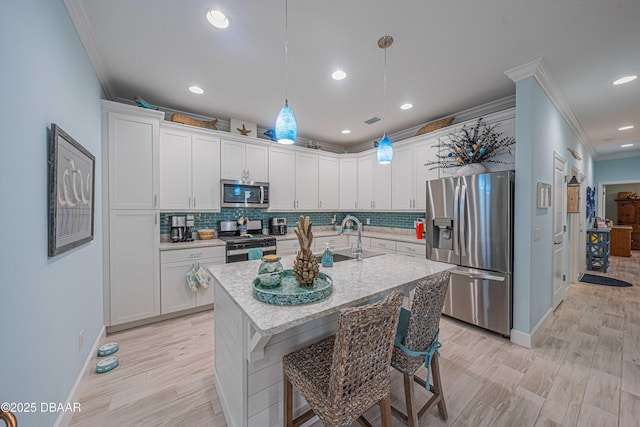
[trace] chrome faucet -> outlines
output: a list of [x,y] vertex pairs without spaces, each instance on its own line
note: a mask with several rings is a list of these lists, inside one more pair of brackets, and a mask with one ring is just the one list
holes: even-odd
[[348,220],[351,220],[357,224],[358,230],[358,235],[357,246],[353,252],[356,256],[356,261],[362,261],[362,249],[361,236],[362,222],[355,217],[351,215],[347,215],[343,220],[340,228],[339,235],[343,235],[345,225]]

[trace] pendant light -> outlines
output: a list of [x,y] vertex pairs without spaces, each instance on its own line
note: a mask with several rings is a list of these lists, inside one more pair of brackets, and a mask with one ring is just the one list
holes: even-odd
[[386,135],[386,103],[387,81],[387,53],[386,49],[391,46],[393,42],[393,38],[387,35],[382,37],[378,41],[378,46],[382,49],[384,49],[384,93],[383,108],[384,132],[383,137],[380,141],[377,148],[377,158],[379,164],[390,164],[393,157],[393,150],[391,142]]
[[275,130],[276,139],[278,143],[288,145],[294,144],[297,134],[297,122],[294,114],[292,110],[288,105],[288,0],[285,0],[285,102],[276,119]]

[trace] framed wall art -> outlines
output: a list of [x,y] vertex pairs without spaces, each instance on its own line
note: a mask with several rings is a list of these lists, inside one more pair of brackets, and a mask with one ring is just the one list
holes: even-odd
[[537,208],[549,208],[551,205],[551,185],[547,183],[541,182],[537,182]]
[[49,153],[49,199],[48,226],[49,230],[48,249],[49,258],[55,256],[90,241],[94,239],[95,157],[86,149],[57,125],[52,123]]

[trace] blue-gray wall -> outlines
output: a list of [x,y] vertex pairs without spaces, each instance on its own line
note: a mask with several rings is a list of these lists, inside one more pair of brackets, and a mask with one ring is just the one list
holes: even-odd
[[[553,176],[554,150],[567,160],[567,174],[573,165],[586,176],[586,185],[593,186],[593,162],[590,154],[581,144],[573,131],[536,80],[532,77],[516,82],[516,138],[518,146],[516,153],[516,184],[514,270],[514,329],[529,334],[552,306],[553,266],[553,227],[552,208],[538,210],[536,200],[536,187],[539,180],[553,185]],[[569,274],[570,248],[568,235],[566,247],[566,257],[567,287]],[[533,241],[533,230],[536,226],[541,229],[541,236],[539,241]],[[579,161],[568,152],[568,147],[576,150],[583,160]]]
[[623,158],[611,160],[606,160],[596,161],[594,165],[594,180],[595,184],[605,183],[626,182],[635,182],[640,181],[640,157],[629,157],[627,158]]
[[[7,1],[0,15],[0,126],[2,132],[0,147],[0,221],[3,231],[0,249],[0,402],[36,402],[40,410],[39,402],[65,402],[88,354],[102,327],[102,274],[101,159],[100,106],[101,88],[62,0]],[[95,240],[54,258],[47,257],[47,212],[48,184],[47,180],[48,138],[50,123],[56,123],[91,152],[96,157]],[[17,414],[19,426],[49,426],[54,424],[58,413]],[[78,335],[82,329],[85,339],[84,348],[79,352]]]

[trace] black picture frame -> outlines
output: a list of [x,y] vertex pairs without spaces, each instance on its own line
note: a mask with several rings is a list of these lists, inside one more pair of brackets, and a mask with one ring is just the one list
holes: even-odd
[[85,148],[56,124],[51,124],[48,168],[49,184],[48,217],[48,256],[53,257],[90,241],[94,239],[95,176],[95,157]]

